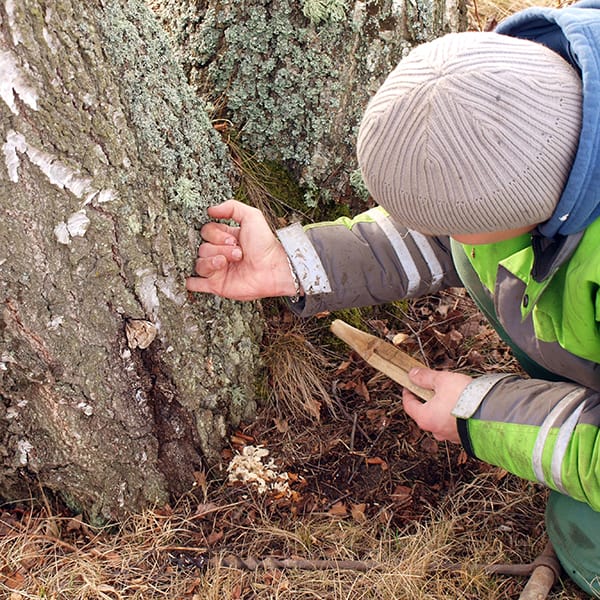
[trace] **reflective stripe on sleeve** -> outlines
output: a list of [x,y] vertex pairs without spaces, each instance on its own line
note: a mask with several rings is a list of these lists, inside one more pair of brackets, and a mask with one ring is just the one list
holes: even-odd
[[550,431],[566,412],[571,412],[578,404],[585,393],[585,389],[575,389],[564,397],[545,418],[538,432],[532,455],[532,467],[537,480],[544,485],[554,484],[557,489],[563,490],[562,478],[560,473],[565,451],[578,419],[580,413],[583,408],[583,404],[576,409],[571,416],[575,419],[568,418],[560,428],[553,453],[551,464],[551,475],[554,481],[547,483],[543,468],[543,455]]
[[400,234],[387,213],[379,207],[368,210],[365,214],[373,219],[385,234],[405,271],[408,280],[407,287],[407,294],[409,295],[415,292],[424,279],[419,273],[417,266],[405,242],[406,236],[410,236],[418,249],[430,274],[431,287],[435,289],[444,277],[444,271],[430,240],[427,236],[409,229],[405,234]]
[[444,271],[441,264],[438,259],[432,246],[430,238],[416,231],[410,230],[409,232],[429,268],[431,275],[431,282],[433,287],[436,287],[442,280],[444,276]]
[[585,405],[583,401],[569,417],[560,428],[553,452],[551,464],[551,471],[554,482],[558,491],[566,495],[569,495],[564,486],[562,480],[562,464],[571,438]]
[[464,389],[451,413],[455,417],[462,419],[470,419],[479,407],[483,399],[496,384],[501,380],[514,375],[507,373],[486,375],[473,379]]
[[403,238],[385,212],[376,207],[370,210],[365,213],[376,222],[388,239],[404,271],[407,278],[406,296],[414,295],[422,280],[415,262],[409,251],[407,246]]
[[296,272],[305,294],[312,295],[331,292],[331,286],[326,272],[316,250],[299,222],[281,229],[277,230],[277,235],[285,250]]

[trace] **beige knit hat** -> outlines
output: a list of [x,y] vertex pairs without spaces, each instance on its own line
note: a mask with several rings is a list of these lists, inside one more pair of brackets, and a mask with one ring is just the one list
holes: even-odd
[[577,147],[581,120],[581,81],[575,70],[555,52],[538,43],[493,33],[466,32],[448,35],[418,47],[402,60],[368,104],[359,132],[357,147],[359,164],[367,187],[375,200],[403,225],[424,233],[440,235],[501,231],[540,223],[551,217],[566,182]]

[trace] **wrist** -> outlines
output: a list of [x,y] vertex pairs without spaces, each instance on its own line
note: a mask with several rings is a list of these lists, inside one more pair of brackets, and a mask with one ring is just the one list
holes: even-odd
[[270,296],[289,297],[297,301],[297,298],[304,295],[300,280],[294,267],[290,259],[283,246],[280,244],[275,253],[276,257],[272,266],[272,277],[273,285]]

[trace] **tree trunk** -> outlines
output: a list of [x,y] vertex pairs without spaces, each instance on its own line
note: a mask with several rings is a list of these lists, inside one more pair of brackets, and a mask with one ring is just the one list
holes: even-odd
[[230,119],[239,130],[241,142],[259,158],[285,162],[306,186],[308,202],[314,201],[323,190],[337,199],[347,194],[348,184],[356,181],[355,137],[365,105],[387,75],[410,48],[444,33],[466,29],[466,2],[462,0],[248,0],[146,0],[170,32],[192,85]]
[[3,0],[0,6],[0,130],[2,149],[0,171],[0,493],[5,500],[23,499],[49,489],[92,519],[113,518],[190,490],[195,472],[217,462],[227,427],[252,414],[255,407],[253,394],[260,326],[255,307],[208,297],[187,297],[183,277],[191,272],[198,241],[196,232],[208,205],[230,197],[228,152],[212,128],[202,104],[190,90],[161,29],[147,8],[137,0]]

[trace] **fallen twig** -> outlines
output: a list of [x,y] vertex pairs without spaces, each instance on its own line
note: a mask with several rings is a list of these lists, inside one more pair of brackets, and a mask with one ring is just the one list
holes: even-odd
[[380,567],[379,563],[372,561],[340,560],[313,560],[298,558],[289,558],[281,559],[273,557],[267,557],[260,559],[252,557],[241,558],[233,555],[229,555],[222,557],[214,557],[209,562],[211,566],[215,566],[219,565],[223,566],[249,570],[268,569],[294,569],[309,570],[313,571],[318,570],[350,570],[364,572],[375,569]]
[[180,567],[195,567],[203,569],[209,567],[224,567],[255,571],[261,569],[294,569],[315,571],[320,570],[349,570],[363,572],[380,568],[381,564],[374,561],[345,560],[327,559],[317,559],[313,560],[296,557],[280,558],[269,556],[263,558],[251,557],[242,557],[230,554],[209,557],[208,551],[200,552],[198,548],[172,547],[169,551],[169,558],[172,563]]

